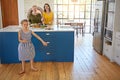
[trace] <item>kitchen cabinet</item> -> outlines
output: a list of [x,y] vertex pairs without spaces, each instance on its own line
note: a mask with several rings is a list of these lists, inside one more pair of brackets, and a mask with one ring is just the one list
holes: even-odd
[[102,46],[104,46],[103,51],[104,55],[108,58],[109,58],[111,62],[113,58],[113,47],[111,46],[111,42],[107,41],[103,43],[105,44]]
[[115,14],[115,19],[114,24],[115,28],[114,41],[115,47],[114,45],[114,50],[115,62],[119,64],[120,66],[120,13],[119,15],[120,9],[120,0],[114,0],[116,1]]
[[[56,51],[55,53],[56,49],[55,51],[56,45],[56,38],[55,40],[56,36],[56,33],[52,32],[41,32],[39,33],[38,31],[37,33],[42,39],[48,43],[48,46],[43,46],[42,43],[35,38],[33,38],[33,42],[35,42],[34,45],[35,45],[36,49],[37,50],[35,50],[37,54],[35,55],[40,57],[36,57],[35,60],[38,61],[36,60],[47,61],[55,61],[55,57],[56,59],[55,55]],[[34,41],[38,41],[36,42]]]
[[0,32],[2,40],[1,42],[2,44],[2,51],[0,52],[1,54],[1,63],[12,63],[10,62],[14,63],[19,62],[18,57],[18,37],[16,36],[18,36],[16,32]]
[[[43,46],[41,42],[37,39],[34,37],[32,37],[32,41],[35,47],[36,54],[35,55],[34,61],[38,62],[39,61],[43,62],[44,61],[48,61],[65,62],[73,62],[74,60],[74,31],[46,31],[48,32],[42,31],[44,32],[36,32],[42,39],[48,42],[48,46]],[[19,63],[18,56],[18,36],[17,32],[0,32],[2,39],[1,43],[2,42],[3,43],[2,50],[0,53],[1,53],[1,62],[2,64],[7,63]]]
[[116,32],[115,47],[115,62],[119,64],[120,66],[120,32]]
[[1,63],[1,59],[2,47],[2,41],[1,43],[2,39],[2,35],[0,33],[0,65]]
[[108,12],[107,15],[108,15],[107,17],[105,26],[106,26],[105,28],[104,39],[103,54],[108,57],[109,60],[110,58],[110,61],[115,62],[119,64],[120,64],[120,53],[119,55],[120,51],[119,48],[120,50],[120,14],[118,14],[120,11],[120,7],[119,3],[120,5],[120,0],[105,0],[109,3],[107,3],[108,9],[107,8]]
[[[40,59],[42,61],[73,61],[74,57],[74,34],[73,32],[40,32],[42,33],[37,33],[40,37],[41,35],[41,38],[48,42],[48,46],[46,47],[42,45],[39,41],[36,43],[35,42],[36,52],[37,53],[39,54],[36,54],[36,56],[40,56],[40,57],[39,59],[35,58],[36,61]],[[35,39],[35,37],[33,41],[37,41]]]
[[19,24],[18,19],[18,0],[1,0],[1,7],[2,17],[2,21],[3,27],[5,27],[9,25],[18,25]]
[[113,57],[114,53],[113,54],[114,48],[113,50],[114,46],[114,38],[113,40],[115,31],[114,21],[114,17],[116,12],[115,9],[115,5],[116,7],[115,2],[116,4],[115,0],[106,0],[106,5],[107,3],[106,7],[107,5],[106,10],[106,16],[107,14],[105,22],[104,35],[103,50],[103,55],[104,55],[109,59],[110,59],[111,62],[115,61],[114,60],[114,55]]

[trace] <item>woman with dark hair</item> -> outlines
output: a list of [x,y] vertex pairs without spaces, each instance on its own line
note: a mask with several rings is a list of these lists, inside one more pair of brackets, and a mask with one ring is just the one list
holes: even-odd
[[52,25],[53,24],[54,16],[53,12],[52,12],[49,4],[47,3],[45,3],[44,6],[43,18],[44,24],[48,25]]

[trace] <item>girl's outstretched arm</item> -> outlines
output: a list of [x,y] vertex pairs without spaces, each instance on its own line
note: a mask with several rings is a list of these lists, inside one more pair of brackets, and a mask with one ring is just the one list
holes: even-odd
[[41,41],[44,46],[47,46],[47,42],[45,42],[42,38],[32,31],[32,35],[36,37],[37,39]]

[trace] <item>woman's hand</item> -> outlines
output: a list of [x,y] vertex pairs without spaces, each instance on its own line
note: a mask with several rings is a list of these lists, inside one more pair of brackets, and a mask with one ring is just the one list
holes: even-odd
[[47,47],[48,43],[43,41],[42,43],[45,47],[46,45]]

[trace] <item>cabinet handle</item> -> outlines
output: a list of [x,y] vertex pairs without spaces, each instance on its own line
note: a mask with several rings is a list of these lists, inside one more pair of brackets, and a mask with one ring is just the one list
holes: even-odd
[[120,46],[120,44],[116,45],[119,46]]
[[48,52],[45,54],[49,55],[52,54]]
[[118,58],[119,58],[119,56],[115,56]]
[[49,44],[51,42],[46,42]]
[[50,33],[46,33],[46,35],[50,35]]
[[105,50],[108,51],[108,49]]

